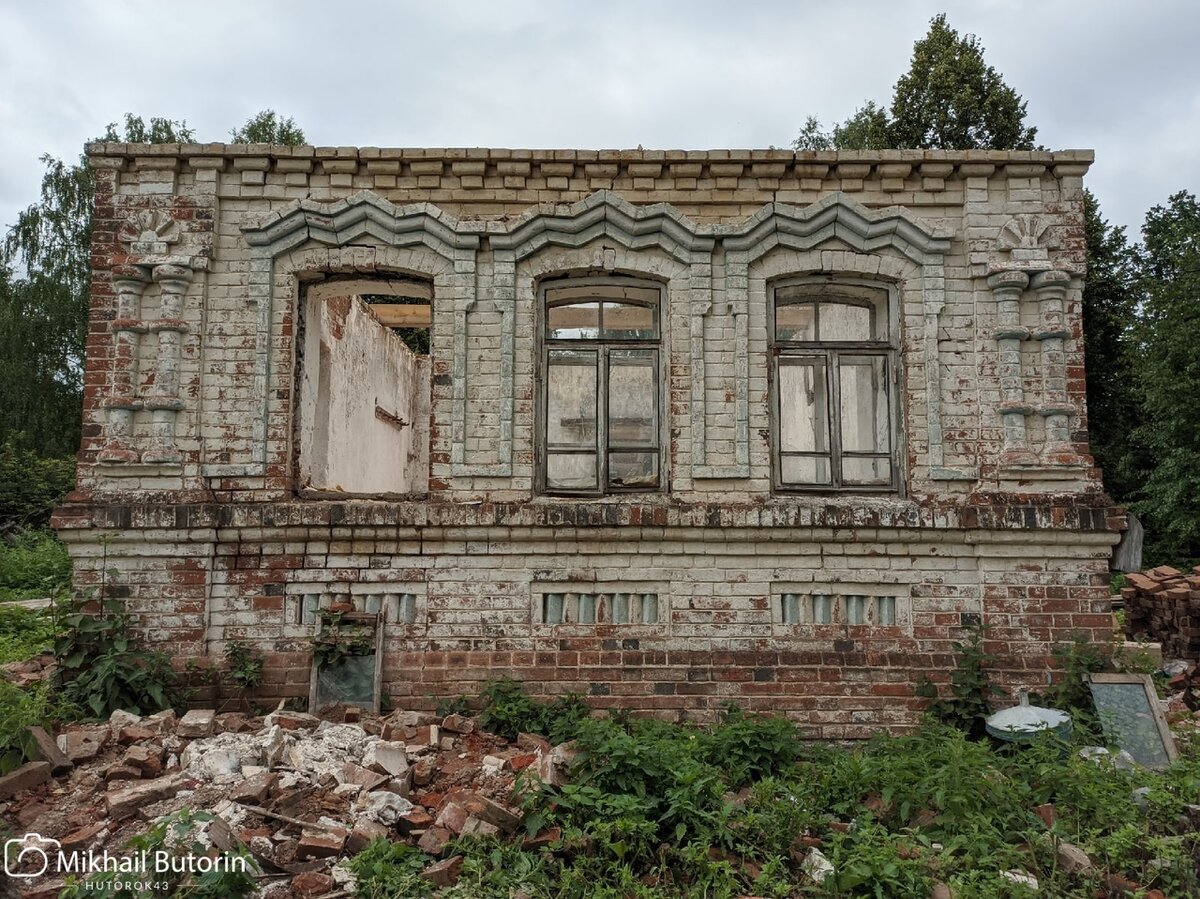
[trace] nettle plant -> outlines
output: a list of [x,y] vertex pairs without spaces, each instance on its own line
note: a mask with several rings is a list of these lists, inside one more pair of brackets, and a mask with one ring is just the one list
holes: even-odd
[[146,649],[132,636],[130,616],[122,599],[105,595],[109,592],[107,579],[100,589],[100,598],[64,598],[54,605],[54,652],[57,663],[56,681],[65,699],[91,715],[103,718],[118,709],[144,714],[182,705],[186,697],[167,654]]

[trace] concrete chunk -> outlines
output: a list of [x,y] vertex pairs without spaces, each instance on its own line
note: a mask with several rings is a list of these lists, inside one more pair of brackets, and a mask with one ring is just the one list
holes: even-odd
[[204,710],[189,710],[179,722],[176,732],[180,737],[191,738],[199,738],[211,736],[214,730],[216,710],[206,709]]
[[172,797],[186,786],[187,781],[181,774],[171,774],[156,779],[109,791],[106,795],[105,800],[108,813],[111,817],[120,819],[135,814],[141,806]]

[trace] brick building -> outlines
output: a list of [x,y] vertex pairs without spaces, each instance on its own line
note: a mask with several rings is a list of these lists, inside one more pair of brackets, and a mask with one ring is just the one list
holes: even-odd
[[396,704],[423,709],[501,674],[527,682],[534,692],[580,691],[599,704],[702,717],[729,700],[791,714],[821,737],[856,736],[913,725],[924,702],[913,694],[921,676],[945,683],[964,624],[986,621],[1004,684],[1043,684],[1053,643],[1108,631],[1107,561],[1121,524],[1087,455],[1080,296],[1084,265],[1082,180],[1091,152],[522,151],[99,144],[88,147],[97,178],[91,317],[79,486],[56,516],[81,584],[124,596],[149,640],[178,659],[218,660],[227,640],[251,641],[267,654],[264,698],[307,695],[318,609],[343,600],[383,618],[383,688]]

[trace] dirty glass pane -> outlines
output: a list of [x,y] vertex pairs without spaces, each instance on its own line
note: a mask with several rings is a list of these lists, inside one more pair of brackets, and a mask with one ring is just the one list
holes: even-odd
[[775,338],[780,341],[810,341],[816,339],[815,303],[810,302],[782,303],[777,305],[775,319]]
[[547,624],[558,624],[563,622],[563,611],[564,605],[563,594],[559,593],[549,593],[544,595],[543,600],[543,622]]
[[317,668],[317,700],[318,710],[332,704],[343,704],[371,708],[375,702],[374,690],[376,655],[372,653],[367,655],[353,655],[345,657],[334,664]]
[[829,485],[831,481],[831,469],[829,457],[807,456],[784,456],[781,460],[781,480],[783,484],[800,485]]
[[609,363],[608,440],[611,447],[657,447],[657,402],[656,355],[653,350],[614,350],[610,354]]
[[826,384],[825,359],[820,357],[804,358],[781,357],[779,367],[780,449],[785,452],[827,452],[829,448],[828,403]]
[[838,367],[840,390],[840,415],[842,450],[849,452],[889,453],[890,449],[890,436],[886,373],[886,358],[882,356],[839,356]]
[[821,303],[820,315],[819,340],[824,341],[867,341],[875,338],[872,327],[872,307],[839,303]]
[[812,607],[812,614],[811,619],[813,623],[820,624],[828,624],[832,622],[833,604],[833,597],[825,594],[816,594],[811,597]]
[[890,485],[891,481],[891,463],[889,458],[870,458],[842,456],[842,482],[847,485],[874,486]]
[[896,597],[879,597],[876,599],[877,613],[877,624],[881,626],[894,626],[896,623]]
[[1140,683],[1093,683],[1089,686],[1103,731],[1108,741],[1129,752],[1138,763],[1146,767],[1166,767],[1170,760],[1144,685]]
[[597,485],[596,453],[568,454],[550,452],[547,458],[547,487],[551,489],[578,490],[596,489]]
[[846,598],[846,620],[848,624],[855,625],[865,624],[866,616],[867,597],[860,595],[848,595]]
[[625,304],[605,303],[603,308],[602,335],[605,339],[625,340],[630,339],[654,339],[657,335],[654,311],[653,307]]
[[547,375],[547,444],[556,447],[595,447],[597,432],[597,376],[596,355],[595,351],[553,350],[549,352],[549,363]]
[[609,455],[609,484],[614,487],[653,487],[658,485],[658,452],[630,453],[614,453]]
[[549,306],[547,318],[548,337],[555,339],[596,339],[600,334],[600,304],[596,302]]

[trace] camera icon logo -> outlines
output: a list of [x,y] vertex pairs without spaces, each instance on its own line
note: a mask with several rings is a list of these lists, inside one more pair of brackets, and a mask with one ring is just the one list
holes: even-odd
[[[49,868],[51,855],[56,858],[61,849],[61,843],[55,839],[45,838],[36,833],[26,833],[23,838],[16,838],[6,841],[4,845],[4,870],[6,875],[15,878],[32,878],[40,876]],[[31,866],[29,870],[21,870],[27,866]]]

